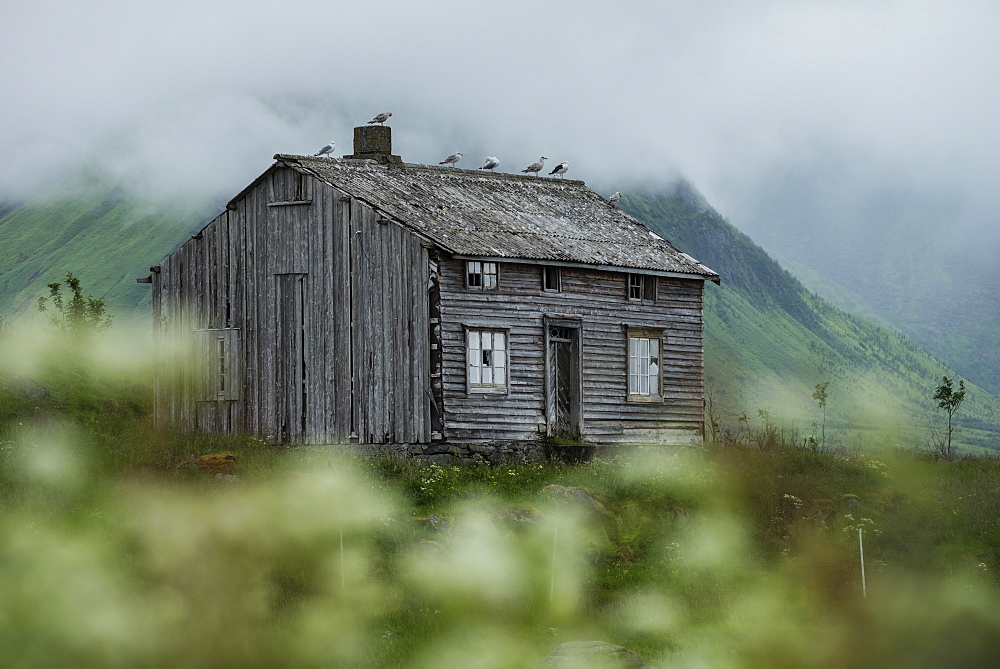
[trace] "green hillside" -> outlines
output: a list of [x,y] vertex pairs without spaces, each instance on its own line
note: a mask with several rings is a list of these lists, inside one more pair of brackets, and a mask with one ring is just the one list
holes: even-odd
[[1000,394],[1000,264],[996,259],[997,244],[988,234],[979,239],[954,239],[947,233],[949,210],[947,204],[924,211],[916,206],[889,211],[875,206],[868,214],[880,221],[876,229],[864,225],[864,221],[845,220],[843,212],[831,212],[823,219],[810,221],[805,234],[801,213],[794,209],[772,211],[746,224],[755,226],[750,233],[784,265],[794,271],[804,284],[836,306],[898,330],[966,377],[996,394]]
[[[798,427],[801,435],[808,436],[822,416],[811,396],[816,384],[830,381],[827,432],[842,444],[869,447],[919,447],[927,445],[929,423],[941,419],[930,396],[943,375],[955,374],[903,336],[834,307],[808,290],[749,238],[725,221],[690,185],[683,182],[663,191],[623,195],[620,205],[663,236],[722,275],[723,285],[706,288],[706,374],[713,400],[732,426],[743,411],[756,426],[763,420],[757,410],[766,410],[772,421]],[[962,426],[956,436],[966,447],[1000,449],[1000,400],[979,387],[972,387],[960,413]]]
[[133,197],[101,180],[85,178],[23,205],[0,205],[0,315],[7,318],[30,317],[37,297],[47,294],[46,284],[64,279],[68,271],[82,279],[85,291],[104,298],[110,311],[118,317],[148,316],[149,286],[136,283],[136,278],[148,276],[150,267],[172,251],[197,227],[211,209],[205,202],[169,206],[155,205]]

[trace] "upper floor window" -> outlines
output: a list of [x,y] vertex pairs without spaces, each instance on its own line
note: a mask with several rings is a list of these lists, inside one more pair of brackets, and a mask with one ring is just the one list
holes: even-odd
[[559,267],[549,266],[543,266],[543,290],[546,291],[556,292],[561,291],[561,270]]
[[498,288],[498,264],[494,262],[467,261],[467,287],[471,289],[488,290],[492,290]]
[[628,299],[633,300],[639,300],[652,303],[656,301],[657,283],[657,276],[641,274],[628,274]]
[[467,329],[467,374],[468,388],[470,392],[491,392],[506,393],[508,378],[507,371],[508,365],[507,332],[503,330],[475,329]]
[[273,172],[269,182],[269,206],[308,204],[312,202],[312,179],[308,176],[295,170],[287,169],[281,169]]
[[655,330],[631,329],[628,332],[628,394],[630,399],[637,400],[656,398],[661,395],[661,361],[660,354],[662,333]]

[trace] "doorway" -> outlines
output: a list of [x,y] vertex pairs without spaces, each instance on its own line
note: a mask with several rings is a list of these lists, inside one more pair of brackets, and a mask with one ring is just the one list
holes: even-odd
[[307,393],[307,358],[305,331],[305,311],[308,304],[305,274],[277,274],[276,278],[275,297],[276,301],[275,386],[277,405],[275,432],[277,439],[283,443],[300,441],[305,437],[308,400]]
[[582,430],[581,393],[582,395],[580,341],[581,325],[579,321],[563,320],[546,320],[546,333],[547,363],[546,367],[547,395],[546,407],[548,428],[548,436],[553,439],[573,442],[580,441]]

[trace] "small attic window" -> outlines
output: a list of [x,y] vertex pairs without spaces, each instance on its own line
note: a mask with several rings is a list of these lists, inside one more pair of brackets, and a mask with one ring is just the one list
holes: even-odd
[[628,274],[628,299],[648,303],[655,303],[657,290],[657,276],[641,274]]
[[305,174],[291,169],[280,169],[272,173],[269,182],[269,206],[275,206],[308,204],[312,203],[312,179]]
[[494,262],[467,261],[467,288],[478,290],[495,290],[498,286],[498,264]]

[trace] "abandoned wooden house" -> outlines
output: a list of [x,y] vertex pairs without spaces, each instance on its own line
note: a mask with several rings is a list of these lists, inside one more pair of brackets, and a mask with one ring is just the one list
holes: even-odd
[[258,434],[276,442],[377,445],[404,453],[535,457],[554,444],[688,444],[702,441],[704,408],[702,299],[705,280],[719,281],[716,274],[577,181],[404,163],[391,153],[390,127],[355,128],[355,154],[338,159],[276,154],[275,163],[228,203],[226,209],[154,269],[151,278],[155,334],[161,347],[171,339],[194,343],[196,366],[161,360],[156,381],[157,422],[205,432]]

